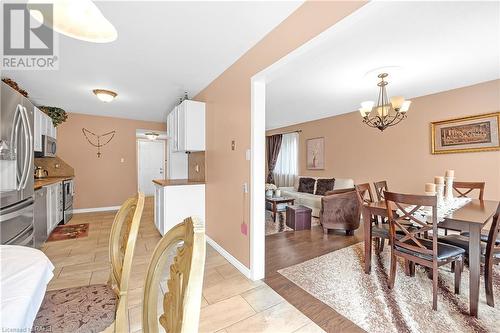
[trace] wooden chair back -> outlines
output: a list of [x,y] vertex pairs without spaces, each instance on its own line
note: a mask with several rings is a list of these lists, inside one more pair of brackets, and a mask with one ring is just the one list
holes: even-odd
[[383,180],[383,181],[374,182],[373,184],[374,184],[375,191],[377,198],[378,201],[380,201],[384,200],[384,192],[389,190],[388,189],[387,181]]
[[[179,332],[198,332],[199,318],[201,302],[206,246],[205,241],[205,227],[203,222],[196,218],[188,218],[174,227],[165,234],[156,247],[149,265],[145,282],[142,320],[144,333],[158,333],[160,324],[168,333]],[[167,283],[168,290],[163,297],[163,312],[158,318],[158,298],[160,285],[167,262],[175,250],[174,262],[170,265],[169,276]]]
[[120,296],[127,293],[134,251],[140,223],[144,206],[144,194],[139,192],[137,196],[127,199],[115,216],[110,235],[109,248],[111,267],[111,272],[110,279],[111,285],[119,297]]
[[370,203],[374,201],[372,191],[369,183],[362,183],[364,184],[355,185],[355,187],[361,201],[361,205],[363,203]]
[[103,332],[124,332],[128,330],[128,303],[127,294],[132,265],[132,261],[137,237],[144,206],[144,194],[140,192],[135,196],[126,200],[115,216],[111,229],[109,245],[109,252],[111,264],[111,272],[108,282],[117,295],[118,299],[115,321]]
[[[437,256],[438,243],[437,212],[437,200],[436,196],[411,195],[395,193],[385,191],[385,198],[387,205],[387,210],[390,226],[390,238],[392,248],[397,247],[403,248],[413,252],[417,255],[431,256],[434,260]],[[432,249],[429,249],[423,245],[417,236],[428,231],[432,231]],[[421,208],[430,208],[432,213],[430,217],[417,217],[413,215]],[[397,217],[393,211],[394,209],[399,209]],[[412,222],[417,228],[412,228],[408,222]],[[396,237],[396,231],[401,231],[400,236]]]
[[453,182],[453,188],[457,193],[459,197],[468,197],[468,194],[475,190],[479,190],[479,194],[478,198],[479,200],[483,200],[484,190],[485,186],[485,182]]

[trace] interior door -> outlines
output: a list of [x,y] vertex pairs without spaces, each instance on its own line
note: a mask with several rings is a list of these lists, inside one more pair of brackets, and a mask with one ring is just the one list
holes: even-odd
[[154,196],[154,186],[152,182],[155,179],[164,179],[165,159],[165,141],[161,140],[157,140],[153,141],[149,140],[138,140],[138,181],[139,191],[143,192],[147,196]]

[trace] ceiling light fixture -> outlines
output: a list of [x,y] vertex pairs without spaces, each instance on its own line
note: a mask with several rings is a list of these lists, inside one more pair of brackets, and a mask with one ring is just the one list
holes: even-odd
[[152,141],[156,140],[159,136],[159,134],[154,132],[149,132],[145,133],[146,138]]
[[395,96],[388,100],[386,88],[388,82],[384,80],[389,75],[386,73],[382,73],[378,75],[380,82],[376,85],[380,87],[377,105],[374,108],[375,102],[371,101],[366,101],[361,103],[361,107],[359,110],[363,118],[363,122],[369,126],[375,128],[377,128],[381,131],[385,130],[386,128],[397,124],[406,118],[406,113],[409,109],[411,101],[407,100],[400,96]]
[[[117,39],[117,32],[115,28],[104,16],[97,6],[90,0],[30,0],[27,6],[32,16],[39,22],[60,33],[70,37],[85,41],[99,43],[106,43],[111,42]],[[42,13],[33,6],[39,3],[51,3],[53,6],[53,17],[49,18],[42,15]]]
[[117,94],[117,93],[114,92],[109,90],[99,89],[94,89],[93,92],[101,101],[108,103],[112,101],[116,98]]

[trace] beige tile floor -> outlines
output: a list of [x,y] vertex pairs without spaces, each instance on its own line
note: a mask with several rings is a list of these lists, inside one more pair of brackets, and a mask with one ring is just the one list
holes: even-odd
[[[323,332],[319,327],[275,292],[263,282],[249,280],[213,249],[207,245],[207,251],[199,332],[271,332],[275,333],[296,332]],[[108,244],[111,225],[114,217],[114,211],[94,213],[76,214],[70,224],[86,223],[90,224],[88,237],[72,240],[48,242],[42,248],[55,266],[54,277],[47,287],[51,290],[92,284],[105,283],[109,275]],[[161,236],[153,225],[153,200],[147,197],[136,246],[129,292],[129,314],[130,324],[129,331],[133,333],[141,331],[141,301],[145,274],[150,256]]]

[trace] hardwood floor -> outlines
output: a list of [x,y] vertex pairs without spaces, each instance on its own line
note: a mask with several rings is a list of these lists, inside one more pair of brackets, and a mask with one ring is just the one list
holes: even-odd
[[344,232],[337,231],[324,235],[321,227],[315,226],[310,230],[306,230],[294,232],[284,232],[272,235],[266,236],[266,275],[264,282],[273,289],[285,299],[327,332],[365,332],[352,322],[287,279],[277,272],[280,269],[294,265],[325,254],[354,244],[363,240],[363,231],[362,224],[353,236],[346,236]]

